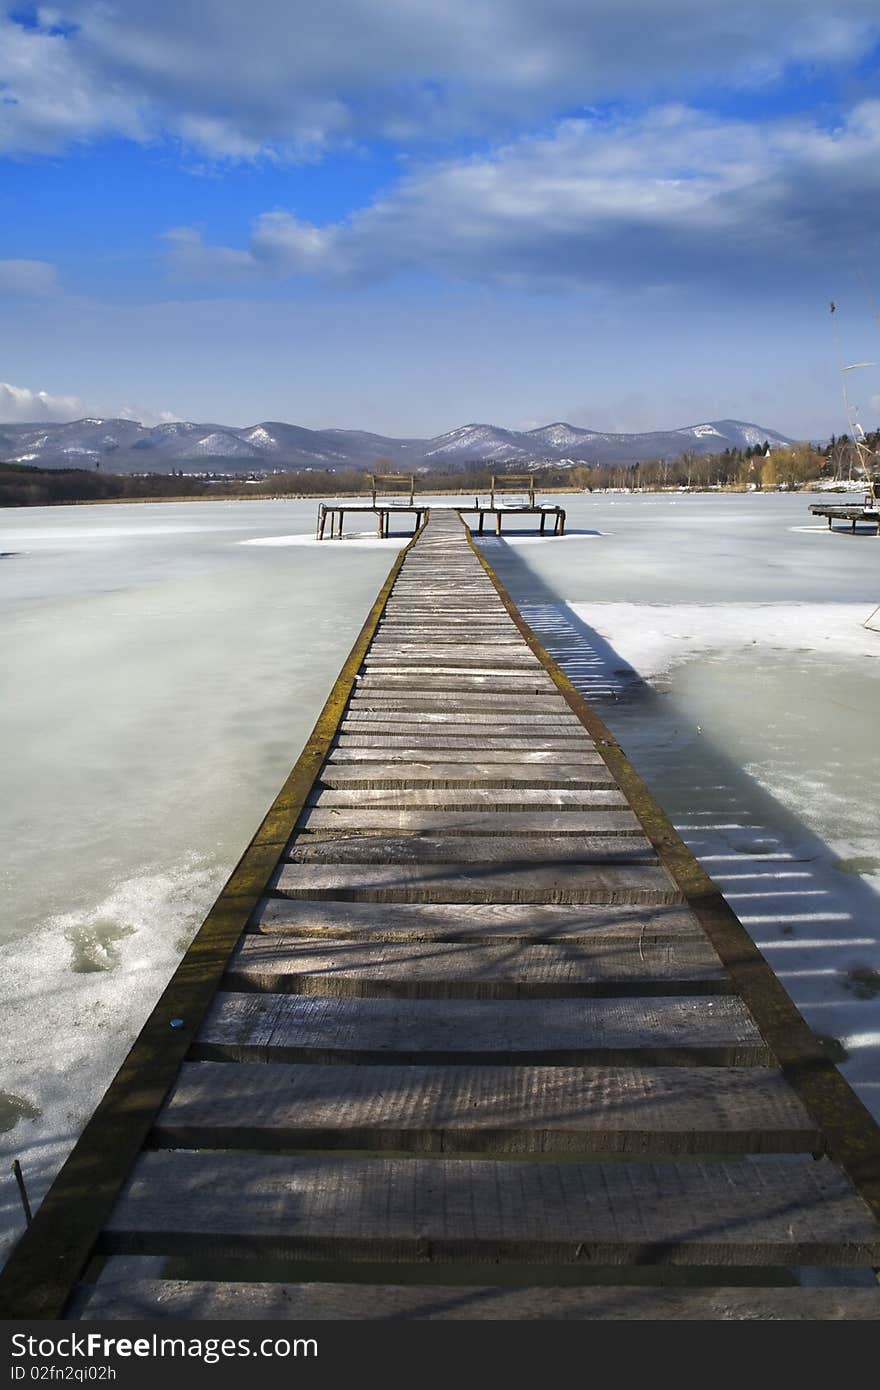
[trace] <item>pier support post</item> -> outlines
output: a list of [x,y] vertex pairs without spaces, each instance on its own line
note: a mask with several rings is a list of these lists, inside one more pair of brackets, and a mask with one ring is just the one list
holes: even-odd
[[496,514],[496,535],[501,535],[502,529],[502,518],[501,513],[499,510]]
[[541,513],[539,530],[541,535],[545,534],[546,514],[543,510]]
[[478,534],[483,534],[484,530],[485,514],[482,510],[479,514]]
[[343,523],[344,513],[341,508],[338,513],[338,524],[337,539],[341,539],[343,531]]

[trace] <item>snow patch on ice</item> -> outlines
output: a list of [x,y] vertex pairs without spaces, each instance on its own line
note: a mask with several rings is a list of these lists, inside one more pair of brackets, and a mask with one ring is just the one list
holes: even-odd
[[[316,546],[320,544],[322,548],[330,544],[328,537],[319,542],[313,533],[301,533],[297,534],[254,538],[237,542],[237,544],[245,546],[266,547]],[[395,536],[381,539],[372,532],[357,532],[343,535],[342,543],[347,546],[389,549],[399,549],[412,538],[408,536]],[[333,545],[338,539],[333,537]]]
[[692,659],[697,651],[723,650],[727,653],[759,646],[802,652],[810,650],[839,659],[880,656],[879,634],[862,626],[869,614],[866,605],[849,603],[705,604],[652,605],[640,603],[569,604],[572,613],[607,639],[641,676],[649,679]]
[[606,536],[610,533],[594,530],[574,530],[566,532],[562,537],[548,534],[510,531],[504,532],[500,538],[496,536],[475,536],[481,545],[487,548],[494,548],[506,545],[517,547],[536,544],[545,545],[551,543],[555,546],[559,544],[595,540]]
[[[171,871],[149,872],[117,884],[93,907],[49,917],[40,929],[0,946],[0,995],[4,1000],[4,1047],[0,1072],[0,1089],[25,1102],[15,1123],[2,1134],[3,1171],[7,1174],[13,1157],[21,1162],[32,1204],[36,1205],[122,1061],[136,1033],[171,974],[219,888],[225,870],[195,856],[187,856]],[[17,1238],[23,1217],[13,1183],[0,1185],[0,1250]]]

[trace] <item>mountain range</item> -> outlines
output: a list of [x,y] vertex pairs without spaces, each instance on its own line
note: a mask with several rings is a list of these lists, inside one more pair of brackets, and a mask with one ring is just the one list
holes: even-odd
[[473,462],[532,467],[545,463],[599,465],[676,458],[689,451],[699,455],[769,443],[775,449],[794,441],[766,427],[733,420],[708,422],[670,431],[619,434],[597,431],[560,422],[527,431],[515,431],[488,424],[469,424],[432,438],[394,438],[361,431],[340,429],[312,430],[282,422],[265,422],[245,428],[180,421],[149,427],[130,420],[87,418],[67,423],[37,424],[0,424],[0,461],[31,464],[42,467],[101,467],[116,473],[222,472],[241,473],[292,469],[386,471],[391,467],[414,472],[448,471]]

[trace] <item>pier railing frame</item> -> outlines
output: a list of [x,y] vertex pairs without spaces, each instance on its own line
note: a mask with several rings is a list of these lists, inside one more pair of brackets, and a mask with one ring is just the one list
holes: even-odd
[[534,475],[530,474],[492,475],[490,495],[491,499],[491,510],[496,507],[495,494],[507,491],[518,491],[525,487],[528,494],[528,507],[535,508],[535,488]]
[[415,481],[415,475],[389,474],[371,474],[367,475],[370,484],[371,494],[371,503],[375,507],[377,503],[377,496],[384,492],[386,497],[391,498],[404,495],[396,493],[391,488],[380,488],[378,484],[395,482],[405,484],[408,495],[408,504],[411,508],[414,503]]

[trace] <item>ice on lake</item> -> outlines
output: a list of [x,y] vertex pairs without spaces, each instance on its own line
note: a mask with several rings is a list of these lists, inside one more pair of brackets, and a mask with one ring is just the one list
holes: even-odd
[[583,693],[593,701],[682,834],[720,886],[816,1032],[827,1038],[846,1075],[876,1115],[880,1110],[880,630],[867,624],[880,601],[880,540],[868,529],[856,534],[807,525],[809,496],[605,495],[566,500],[570,535],[587,525],[606,534],[580,547],[535,546],[528,536],[486,539],[482,544],[525,616]]
[[[315,501],[248,501],[0,511],[3,664],[3,917],[0,934],[0,978],[6,1025],[0,1090],[3,1172],[20,1156],[33,1197],[38,1198],[119,1064],[155,999],[296,757],[405,535],[382,542],[367,534],[314,544]],[[523,533],[523,518],[505,517],[505,537],[482,543],[534,627],[601,711],[762,947],[813,1026],[847,1052],[843,1070],[880,1112],[880,1004],[872,981],[880,968],[877,720],[880,634],[861,625],[880,601],[880,540],[812,526],[806,496],[567,496],[568,533],[562,542]],[[20,1229],[21,1216],[14,1184],[4,1177],[0,1192],[6,1236]]]

